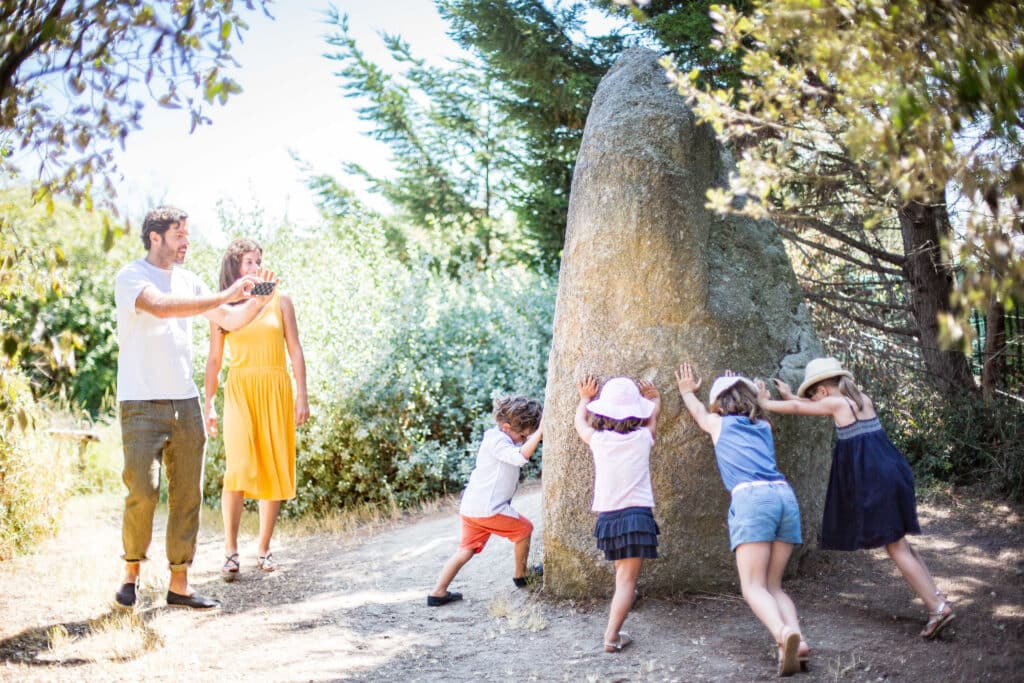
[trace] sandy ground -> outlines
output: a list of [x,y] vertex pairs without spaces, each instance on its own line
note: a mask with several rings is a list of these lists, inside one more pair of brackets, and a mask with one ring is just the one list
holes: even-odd
[[[0,680],[109,680],[418,681],[759,681],[775,679],[774,651],[767,633],[736,594],[686,594],[658,598],[644,594],[625,624],[636,643],[619,654],[604,654],[600,642],[607,616],[607,601],[566,602],[546,599],[541,586],[517,590],[511,580],[511,544],[498,538],[465,567],[452,585],[466,600],[439,608],[427,608],[424,599],[442,563],[456,546],[458,529],[454,500],[437,513],[409,517],[357,540],[330,536],[280,537],[274,550],[281,569],[271,575],[256,572],[252,538],[243,546],[242,578],[230,585],[219,580],[222,539],[203,531],[192,584],[224,601],[223,610],[199,614],[165,606],[166,575],[160,557],[145,567],[142,605],[131,615],[110,608],[119,573],[119,500],[90,498],[73,500],[60,536],[32,556],[0,564]],[[925,613],[882,552],[815,553],[786,585],[800,610],[804,632],[813,649],[811,672],[794,676],[794,681],[1017,681],[1024,661],[1024,533],[1019,510],[962,493],[919,505],[924,534],[915,543],[958,610],[958,618],[939,641],[927,642],[918,637]],[[534,483],[520,491],[516,506],[540,526],[540,487]],[[541,559],[540,534],[535,533],[532,560]],[[159,528],[153,554],[159,556],[163,530]]]

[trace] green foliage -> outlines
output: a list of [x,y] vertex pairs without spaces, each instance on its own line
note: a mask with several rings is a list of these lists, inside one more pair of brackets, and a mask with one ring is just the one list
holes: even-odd
[[[912,297],[922,348],[942,343],[965,349],[971,333],[965,323],[972,306],[986,310],[994,299],[1007,308],[1024,296],[1022,224],[1024,217],[1024,156],[1021,137],[1021,119],[1024,11],[1019,3],[1003,0],[982,3],[861,0],[825,4],[809,0],[760,0],[748,14],[717,6],[712,15],[724,49],[737,52],[751,43],[758,48],[743,53],[742,68],[747,77],[737,88],[705,89],[697,86],[698,72],[674,73],[679,90],[694,104],[699,116],[742,151],[729,188],[709,191],[709,206],[720,211],[738,211],[779,221],[796,243],[856,262],[860,269],[892,278],[912,277],[923,253],[939,271],[956,256],[966,272],[956,285],[938,292],[930,283],[911,282],[911,292],[927,289],[931,305],[922,306]],[[947,187],[964,194],[963,235],[952,234],[944,206]],[[891,225],[897,218],[903,230],[905,253],[891,251],[872,234],[875,227]],[[914,231],[929,222],[934,230],[922,244],[913,242]],[[947,327],[944,339],[935,339],[929,331],[938,315]],[[946,271],[936,281],[953,282]]]
[[1021,456],[1021,445],[1024,441],[1024,404],[1012,399],[1002,398],[991,402],[963,395],[953,398],[923,392],[897,394],[894,399],[895,411],[882,414],[895,444],[903,451],[919,477],[955,484],[983,483],[994,493],[1004,495],[1017,502],[1024,502],[1024,460]]
[[402,214],[403,221],[421,227],[448,245],[447,249],[458,261],[484,263],[494,254],[494,239],[502,233],[501,215],[508,212],[508,200],[518,192],[511,172],[518,152],[515,132],[496,104],[502,97],[499,87],[480,64],[465,59],[451,60],[446,68],[432,66],[413,56],[408,45],[396,36],[382,36],[392,58],[403,71],[393,76],[368,60],[349,33],[348,18],[331,9],[330,20],[336,31],[327,41],[336,51],[327,56],[342,66],[338,74],[347,97],[360,99],[359,116],[374,125],[369,135],[391,146],[394,177],[376,177],[357,163],[346,164],[347,173],[361,177]]
[[[62,504],[72,488],[71,462],[67,456],[51,439],[47,439],[41,427],[45,420],[28,389],[28,381],[15,370],[6,369],[3,391],[4,419],[0,424],[0,561],[25,552],[41,539],[55,531]],[[23,416],[23,423],[10,419],[15,415]]]
[[0,222],[9,228],[0,234],[0,249],[11,261],[0,280],[4,293],[0,309],[5,364],[16,364],[30,380],[35,397],[62,398],[94,414],[111,405],[116,377],[117,340],[113,300],[113,283],[117,268],[131,258],[130,240],[118,239],[116,248],[110,249],[109,236],[121,234],[107,214],[76,209],[64,203],[55,203],[52,211],[30,204],[28,192],[13,190],[0,194]]
[[591,100],[601,78],[627,43],[615,32],[602,36],[586,36],[582,30],[586,4],[580,3],[550,7],[541,0],[441,0],[436,4],[451,27],[450,35],[461,45],[472,50],[486,66],[488,76],[501,87],[495,103],[516,127],[519,155],[508,170],[518,182],[515,194],[509,200],[520,226],[538,245],[545,260],[552,262],[558,258],[563,242],[573,170]]
[[731,2],[715,2],[711,0],[654,0],[644,3],[627,0],[593,0],[594,4],[612,13],[631,14],[638,22],[634,29],[644,36],[652,39],[684,69],[699,68],[703,81],[716,87],[730,87],[738,85],[741,76],[740,61],[738,53],[716,49],[716,45],[719,35],[713,25],[710,15],[711,8],[716,5],[730,6],[742,13],[749,13],[753,4],[747,0],[735,0]]
[[[473,463],[480,434],[489,425],[492,397],[511,392],[543,395],[555,291],[553,276],[536,274],[520,266],[467,267],[453,278],[449,267],[436,268],[435,259],[415,249],[398,258],[390,249],[387,228],[380,220],[357,224],[349,218],[333,218],[322,231],[301,235],[283,230],[264,242],[264,264],[281,275],[283,290],[293,298],[307,367],[311,420],[298,431],[297,455],[298,497],[284,508],[287,515],[362,503],[385,503],[405,506],[443,492],[460,490]],[[206,496],[218,497],[223,469],[223,446],[219,437],[207,442]],[[189,265],[199,272],[209,272],[220,255],[207,245],[195,249]],[[196,379],[201,380],[205,341],[200,338]]]
[[231,57],[232,41],[248,28],[236,4],[243,4],[249,10],[267,5],[265,0],[145,3],[134,0],[103,0],[87,3],[67,3],[50,0],[13,0],[0,5],[0,176],[13,172],[12,154],[39,159],[37,197],[52,203],[52,193],[62,192],[91,209],[95,189],[102,186],[109,197],[114,193],[107,176],[112,170],[112,144],[123,145],[128,133],[139,128],[143,104],[139,97],[148,92],[163,107],[187,109],[194,127],[207,121],[203,103],[223,102],[241,87],[224,72],[234,63]]

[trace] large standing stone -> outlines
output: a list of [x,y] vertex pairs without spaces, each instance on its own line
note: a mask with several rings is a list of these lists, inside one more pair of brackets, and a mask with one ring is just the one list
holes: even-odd
[[[640,581],[649,593],[719,589],[737,583],[733,557],[729,550],[726,516],[729,499],[718,474],[709,437],[698,429],[681,403],[672,372],[683,359],[694,363],[705,382],[698,396],[705,400],[712,380],[727,368],[752,376],[781,376],[795,386],[807,361],[820,353],[792,268],[775,228],[770,223],[716,215],[704,209],[706,189],[724,185],[732,162],[707,126],[699,126],[681,97],[668,87],[655,53],[637,48],[625,52],[601,82],[590,111],[574,174],[548,370],[543,488],[544,506],[545,590],[557,596],[607,595],[613,590],[612,567],[594,547],[592,506],[593,458],[572,427],[579,377],[593,373],[605,379],[618,375],[654,380],[663,395],[663,408],[651,461],[656,517],[661,529],[660,559],[646,563]],[[832,425],[819,419],[773,417],[779,467],[793,484],[800,501],[805,544],[816,543],[827,479]]]

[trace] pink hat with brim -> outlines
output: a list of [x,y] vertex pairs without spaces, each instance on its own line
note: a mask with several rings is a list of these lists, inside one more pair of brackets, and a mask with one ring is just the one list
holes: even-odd
[[624,377],[616,377],[608,381],[602,388],[598,398],[588,403],[587,408],[591,413],[617,420],[632,418],[646,419],[653,413],[655,404],[641,395],[637,386],[631,379]]

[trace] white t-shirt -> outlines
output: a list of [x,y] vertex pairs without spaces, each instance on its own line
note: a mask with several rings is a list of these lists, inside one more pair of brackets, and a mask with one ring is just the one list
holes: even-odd
[[518,513],[511,507],[510,502],[517,488],[521,468],[528,460],[522,456],[521,448],[513,443],[510,437],[497,427],[493,427],[484,433],[478,453],[475,467],[471,474],[460,504],[460,514],[469,517],[487,517],[497,514],[518,518]]
[[210,294],[209,288],[194,274],[178,266],[165,270],[152,265],[143,258],[126,265],[116,276],[115,295],[119,349],[117,386],[117,401],[138,400],[182,399],[198,397],[199,393],[193,378],[192,317],[159,318],[135,308],[136,300],[145,287],[152,286],[162,292],[180,296],[197,296]]
[[606,512],[632,507],[655,507],[650,475],[649,455],[654,441],[649,429],[642,427],[634,431],[623,434],[608,430],[597,431],[591,436],[590,443],[595,465],[594,497],[592,510],[596,512]]

